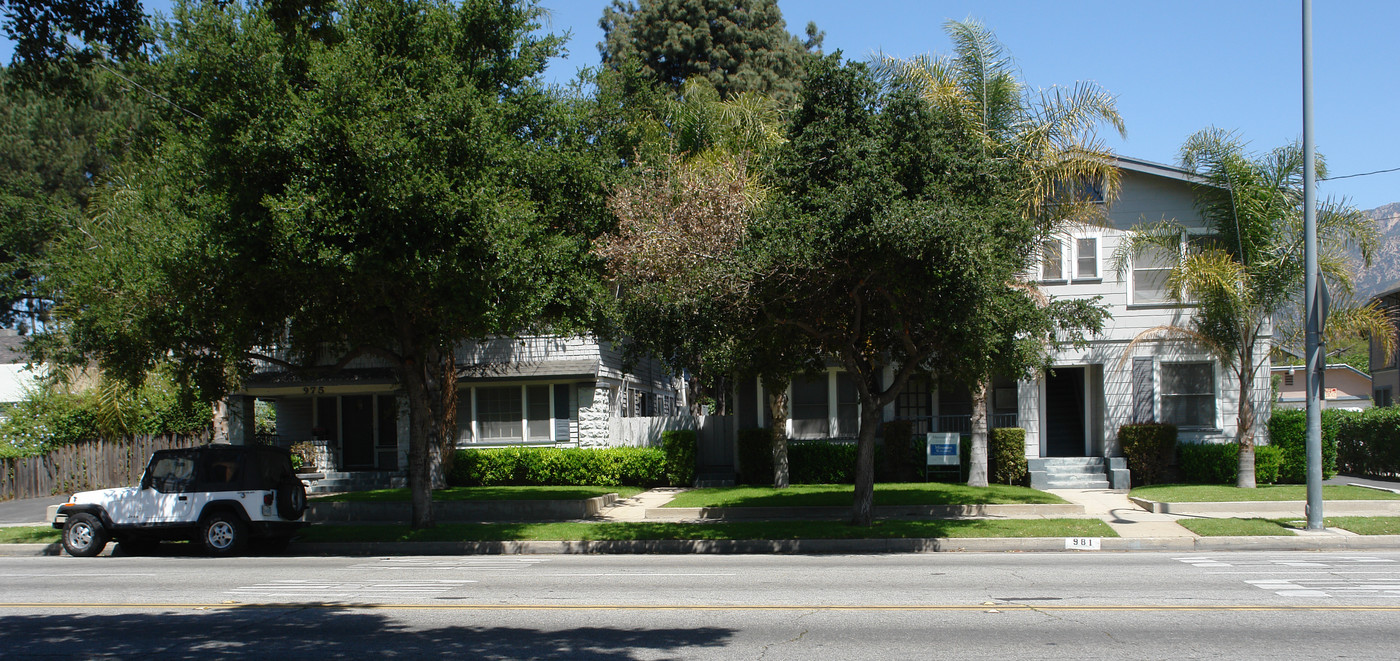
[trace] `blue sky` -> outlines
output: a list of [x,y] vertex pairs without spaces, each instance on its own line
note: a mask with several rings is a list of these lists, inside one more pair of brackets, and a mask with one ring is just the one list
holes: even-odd
[[[1255,150],[1264,150],[1301,138],[1301,0],[1241,0],[1145,2],[1126,0],[860,0],[779,0],[790,30],[800,34],[809,20],[826,32],[825,50],[862,60],[879,51],[898,56],[951,51],[942,27],[947,19],[975,18],[991,28],[1014,57],[1031,87],[1071,84],[1092,79],[1116,95],[1127,126],[1127,139],[1107,135],[1111,148],[1122,154],[1164,163],[1175,163],[1180,145],[1192,132],[1211,125],[1240,132]],[[1393,120],[1400,109],[1400,80],[1394,32],[1400,27],[1400,2],[1389,0],[1319,0],[1314,7],[1315,140],[1333,176],[1400,168],[1400,133]],[[598,65],[599,19],[609,0],[540,0],[551,13],[548,30],[571,33],[569,56],[552,61],[545,77],[552,82],[568,81],[580,67]],[[1345,196],[1362,210],[1400,201],[1399,171],[1320,183],[1320,195]],[[168,8],[170,0],[147,0],[148,11]],[[9,46],[0,42],[0,52],[7,61]]]
[[[877,51],[896,56],[951,52],[942,25],[949,19],[975,18],[993,30],[1018,63],[1028,84],[1040,88],[1092,79],[1116,95],[1127,126],[1126,140],[1110,135],[1109,144],[1118,153],[1164,163],[1176,163],[1180,144],[1192,133],[1209,125],[1239,131],[1255,150],[1266,150],[1301,138],[1301,0],[1249,0],[1144,2],[1127,0],[917,0],[779,0],[790,31],[800,34],[809,20],[826,32],[825,51],[841,50],[847,58],[864,60]],[[1400,2],[1389,0],[1319,0],[1313,7],[1314,51],[1315,140],[1332,176],[1400,167],[1400,132],[1394,119],[1400,111],[1400,64],[1395,35],[1400,26]],[[552,31],[572,31],[569,57],[552,63],[547,78],[567,81],[578,67],[596,65],[601,32],[596,23],[609,0],[541,0],[552,13]],[[1396,172],[1319,183],[1320,196],[1346,196],[1362,210],[1400,201],[1400,173]]]

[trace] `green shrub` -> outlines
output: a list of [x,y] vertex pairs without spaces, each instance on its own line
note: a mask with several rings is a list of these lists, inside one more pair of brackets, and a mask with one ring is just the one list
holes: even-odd
[[989,435],[988,460],[990,481],[998,484],[1021,485],[1025,483],[1028,473],[1028,461],[1025,450],[1025,429],[1009,427],[991,429]]
[[697,434],[692,430],[671,430],[662,433],[662,444],[665,456],[665,475],[667,483],[672,486],[692,486],[695,482],[696,474]]
[[1182,443],[1177,446],[1178,462],[1184,481],[1190,483],[1217,484],[1230,484],[1235,482],[1238,474],[1238,445],[1234,443]]
[[1257,484],[1274,484],[1278,482],[1279,474],[1282,458],[1282,452],[1278,448],[1268,445],[1255,445],[1255,478]]
[[742,484],[771,486],[773,482],[773,472],[771,430],[767,428],[739,430],[737,437],[737,446],[739,479]]
[[1119,428],[1118,435],[1119,444],[1126,459],[1134,487],[1159,483],[1177,445],[1177,429],[1175,425],[1156,423],[1125,424]]
[[1400,474],[1400,407],[1369,408],[1359,414],[1339,419],[1337,427],[1338,453],[1338,468],[1348,473],[1371,475],[1389,475]]
[[[836,443],[824,441],[801,441],[789,443],[790,484],[849,484],[854,482],[857,448],[857,443]],[[877,448],[875,465],[879,467],[883,454]]]
[[502,448],[457,450],[447,482],[453,486],[628,486],[651,487],[666,484],[665,469],[665,456],[662,450],[654,448],[559,449],[550,448]]
[[[1292,409],[1275,411],[1267,425],[1269,444],[1280,449],[1279,483],[1305,483],[1307,475],[1306,434],[1306,411]],[[1338,431],[1343,420],[1351,418],[1359,414],[1338,410],[1323,410],[1322,415],[1322,467],[1324,479],[1333,477],[1337,473]]]

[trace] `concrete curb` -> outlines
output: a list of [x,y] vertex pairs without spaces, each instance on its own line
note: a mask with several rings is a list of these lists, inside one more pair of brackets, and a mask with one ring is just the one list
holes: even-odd
[[[466,542],[402,542],[293,543],[289,556],[418,556],[572,554],[864,554],[974,552],[1068,552],[1083,553],[1092,551],[1066,549],[1066,538],[945,538],[812,540],[666,540]],[[1353,535],[1318,535],[1239,537],[1208,537],[1100,538],[1101,552],[1175,552],[1400,550],[1400,535],[1357,536]],[[61,545],[56,544],[0,544],[0,556],[11,557],[62,555]],[[111,555],[111,546],[102,555]]]
[[[941,519],[965,517],[1010,518],[1039,516],[1052,517],[1081,516],[1086,514],[1084,506],[1076,504],[984,504],[980,505],[888,506],[878,506],[874,508],[876,518],[886,519],[917,518]],[[698,519],[723,521],[774,520],[842,520],[850,518],[852,509],[848,506],[831,507],[784,507],[648,508],[645,512],[645,520],[693,520]]]
[[[610,493],[601,496],[583,499],[554,500],[466,501],[434,501],[433,512],[436,521],[444,523],[463,522],[573,520],[596,516],[617,501],[617,493]],[[311,500],[303,520],[312,523],[408,523],[411,519],[412,504],[408,502],[326,502]]]
[[[1129,500],[1139,507],[1149,512],[1165,514],[1207,516],[1213,515],[1249,513],[1254,516],[1305,515],[1306,501],[1254,501],[1232,502],[1160,502],[1130,496]],[[1400,516],[1400,500],[1329,500],[1324,502],[1324,513],[1328,516]]]

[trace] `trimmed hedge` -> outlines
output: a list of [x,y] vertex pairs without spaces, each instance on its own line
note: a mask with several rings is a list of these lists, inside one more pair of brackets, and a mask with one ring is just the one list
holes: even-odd
[[[1267,425],[1269,444],[1278,448],[1281,452],[1278,478],[1281,483],[1306,483],[1307,473],[1306,434],[1306,412],[1302,410],[1277,410],[1271,417]],[[1323,410],[1322,415],[1322,467],[1324,480],[1332,477],[1337,473],[1338,432],[1341,421],[1359,414],[1338,410]]]
[[772,486],[773,482],[773,472],[771,430],[767,428],[744,429],[738,432],[737,445],[739,478],[740,484]]
[[1360,413],[1339,418],[1337,426],[1337,464],[1340,469],[1349,473],[1380,476],[1400,474],[1400,407],[1369,408]]
[[672,486],[691,486],[696,482],[697,434],[692,430],[671,430],[662,432],[662,448],[664,452],[664,473],[666,481]]
[[448,478],[449,486],[635,486],[646,488],[666,485],[666,456],[661,449],[649,448],[563,449],[522,447],[493,449],[466,449],[457,451]]
[[1236,482],[1238,471],[1238,445],[1234,443],[1182,443],[1177,446],[1178,462],[1184,481],[1188,483],[1215,484],[1228,484]]
[[1028,460],[1025,450],[1025,430],[1021,428],[1010,427],[991,429],[989,435],[988,458],[989,478],[992,483],[1015,485],[1024,485],[1028,474]]
[[1178,431],[1175,425],[1160,423],[1139,423],[1122,425],[1118,431],[1118,440],[1128,465],[1133,485],[1140,486],[1158,483],[1169,464],[1177,444]]
[[1272,484],[1279,483],[1280,472],[1282,461],[1282,450],[1274,446],[1268,445],[1255,445],[1255,476],[1256,484]]
[[[1215,484],[1233,484],[1237,481],[1239,462],[1239,446],[1235,443],[1184,443],[1177,446],[1180,467],[1184,481],[1188,483]],[[1280,448],[1263,445],[1255,445],[1255,484],[1273,484],[1279,481],[1283,452]]]

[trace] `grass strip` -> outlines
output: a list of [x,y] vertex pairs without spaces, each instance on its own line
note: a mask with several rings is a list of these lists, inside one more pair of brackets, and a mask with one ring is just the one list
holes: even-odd
[[[433,491],[433,501],[565,500],[578,500],[596,497],[615,492],[621,498],[628,498],[645,490],[638,487],[616,486],[501,486],[497,487],[453,487]],[[312,498],[320,502],[406,502],[412,499],[408,488],[398,488],[344,493]]]
[[1294,534],[1284,525],[1275,520],[1256,518],[1243,519],[1235,518],[1201,518],[1197,519],[1181,519],[1176,522],[1199,536],[1286,536]]
[[41,543],[47,544],[61,541],[61,531],[53,528],[49,525],[38,525],[34,526],[16,526],[0,527],[0,544]]
[[[1359,535],[1400,535],[1400,517],[1380,517],[1345,516],[1341,517],[1325,517],[1323,521],[1324,526],[1328,528],[1340,528]],[[1288,528],[1301,530],[1306,528],[1306,519],[1301,519],[1277,520],[1280,525]]]
[[[1200,485],[1169,484],[1144,486],[1132,490],[1129,495],[1159,502],[1252,502],[1275,501],[1306,501],[1306,485],[1261,485],[1253,489],[1245,489],[1224,485]],[[1374,489],[1344,485],[1323,485],[1323,500],[1400,500],[1400,494]]]
[[[664,507],[682,508],[703,507],[783,507],[852,506],[854,497],[854,486],[839,485],[794,485],[784,489],[746,486],[695,489],[681,493]],[[971,487],[960,484],[928,483],[887,483],[874,485],[874,504],[878,506],[1000,504],[1065,504],[1064,500],[1051,494],[1023,487],[1004,485],[992,485],[988,487]]]
[[1057,519],[997,520],[878,521],[869,527],[859,527],[840,522],[797,521],[769,522],[726,522],[709,524],[656,522],[461,524],[441,524],[432,529],[414,530],[404,525],[326,525],[307,528],[297,540],[303,542],[557,541],[706,540],[879,539],[919,538],[1040,537],[1117,537],[1116,533],[1103,521],[1095,519]]

